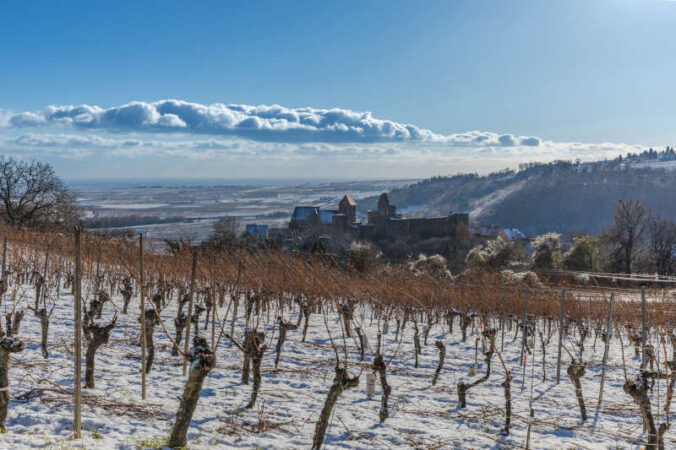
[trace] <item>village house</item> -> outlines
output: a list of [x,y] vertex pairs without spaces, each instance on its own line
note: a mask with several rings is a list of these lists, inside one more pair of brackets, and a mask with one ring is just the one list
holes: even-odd
[[268,231],[269,227],[265,224],[255,223],[257,224],[245,224],[245,234],[249,236],[258,241],[265,240],[268,236]]
[[497,238],[499,235],[508,240],[518,240],[527,241],[527,237],[519,230],[515,228],[507,228],[495,225],[483,225],[470,228],[471,232],[476,235],[492,239]]

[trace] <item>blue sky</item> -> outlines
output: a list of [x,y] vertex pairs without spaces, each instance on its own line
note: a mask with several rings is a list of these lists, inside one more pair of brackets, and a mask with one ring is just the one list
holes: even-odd
[[350,178],[428,176],[469,170],[483,172],[527,161],[560,158],[599,158],[649,146],[673,145],[676,141],[676,34],[676,2],[653,0],[573,1],[446,1],[236,2],[4,2],[0,3],[0,148],[5,154],[49,160],[65,178],[126,177],[335,177]]

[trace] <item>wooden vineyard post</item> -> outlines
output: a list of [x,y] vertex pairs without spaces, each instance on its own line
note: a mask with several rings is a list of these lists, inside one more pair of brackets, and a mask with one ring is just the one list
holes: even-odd
[[501,320],[501,353],[504,349],[504,342],[505,326],[506,304],[506,286],[503,286],[503,304]]
[[74,316],[74,412],[74,438],[78,440],[81,436],[81,339],[82,327],[81,286],[81,227],[77,226],[75,229],[75,275],[74,279],[75,287]]
[[522,381],[521,392],[523,392],[525,385],[526,363],[524,359],[524,352],[527,345],[528,331],[528,323],[527,319],[528,313],[528,291],[526,288],[524,291],[524,305],[523,328],[523,336],[521,350],[521,363],[523,366],[523,372]]
[[184,342],[184,354],[182,371],[182,375],[186,377],[187,361],[187,356],[190,348],[189,345],[193,306],[193,299],[195,287],[196,268],[197,258],[197,252],[192,248],[192,258],[191,279],[189,299],[188,312],[186,326],[186,334]]
[[99,289],[100,290],[101,286],[99,286],[100,277],[100,273],[101,251],[101,243],[97,241],[97,252],[96,273],[95,285],[97,289],[97,294]]
[[60,247],[59,256],[59,262],[57,274],[56,287],[56,293],[57,299],[60,299],[60,288],[62,275],[63,265],[63,253],[61,248]]
[[520,365],[523,365],[524,349],[527,343],[527,325],[528,303],[528,291],[524,289],[524,308],[523,319],[522,332],[523,336],[522,337],[522,341],[520,353]]
[[646,329],[646,303],[645,286],[641,286],[641,306],[642,328],[642,334],[641,339],[642,337],[641,348],[641,368],[645,367],[646,362],[645,353],[647,336]]
[[140,303],[141,313],[140,317],[141,329],[141,379],[142,400],[146,400],[146,336],[145,311],[144,280],[143,257],[143,232],[139,232],[139,254],[140,262],[139,260],[140,270]]
[[561,357],[562,355],[562,341],[564,329],[564,317],[565,299],[566,291],[567,290],[563,289],[561,295],[560,313],[559,334],[557,356],[556,384],[560,384]]
[[3,239],[3,246],[2,267],[2,272],[0,276],[0,277],[5,285],[5,289],[8,289],[7,280],[5,279],[6,265],[7,240],[7,236],[5,235]]
[[601,408],[600,407],[602,403],[603,393],[605,374],[609,350],[609,347],[612,334],[612,328],[611,324],[612,310],[614,298],[614,293],[611,295],[608,314],[605,341],[604,352],[602,364],[602,368],[600,386],[599,396],[597,408]]
[[[46,251],[42,279],[44,280],[44,284],[40,292],[40,296],[42,299],[45,309],[46,307],[46,284],[47,274],[49,263],[50,245],[48,245]],[[37,303],[40,299],[36,298]]]
[[[211,304],[212,309],[211,314],[211,343],[212,351],[215,355],[216,351],[215,346],[216,345],[215,332],[215,319],[217,310],[216,293],[215,285],[216,281],[216,262],[215,251],[216,250],[212,249],[212,278],[211,295],[212,299]],[[222,319],[225,320],[225,318]]]

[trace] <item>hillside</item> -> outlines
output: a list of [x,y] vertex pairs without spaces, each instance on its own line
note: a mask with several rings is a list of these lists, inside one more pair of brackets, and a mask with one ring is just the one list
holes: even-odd
[[[676,187],[675,155],[671,147],[663,152],[650,151],[639,155],[630,155],[613,160],[588,163],[571,162],[537,163],[522,165],[519,171],[508,170],[487,175],[466,174],[428,179],[390,192],[390,201],[407,216],[445,215],[452,211],[470,212],[471,223],[485,225],[492,224],[517,228],[529,235],[552,231],[568,234],[579,232],[597,233],[610,222],[617,200],[629,198],[639,199],[659,215],[676,220],[676,203],[673,198]],[[375,207],[376,197],[360,200],[360,208],[366,210]]]

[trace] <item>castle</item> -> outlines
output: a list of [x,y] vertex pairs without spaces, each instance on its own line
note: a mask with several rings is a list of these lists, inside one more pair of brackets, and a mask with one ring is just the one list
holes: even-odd
[[426,218],[404,218],[396,212],[396,206],[390,204],[387,194],[383,193],[379,198],[377,211],[368,211],[366,223],[357,222],[357,205],[353,198],[348,194],[343,197],[338,206],[338,210],[324,210],[316,206],[295,206],[289,225],[289,229],[301,232],[312,229],[329,234],[337,232],[350,233],[367,240],[406,238],[425,239],[435,237],[448,237],[455,238],[460,225],[468,226],[470,216],[466,213],[452,213],[447,216]]
[[348,231],[355,228],[356,224],[356,201],[347,193],[340,202],[338,210],[322,210],[316,206],[295,206],[289,225],[289,229],[302,231],[310,228],[340,231]]

